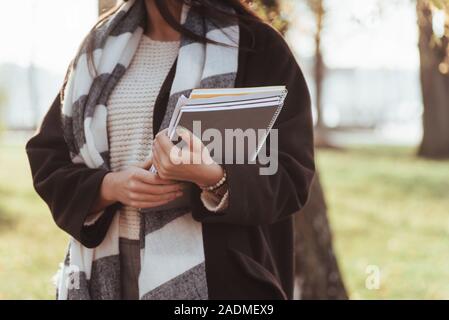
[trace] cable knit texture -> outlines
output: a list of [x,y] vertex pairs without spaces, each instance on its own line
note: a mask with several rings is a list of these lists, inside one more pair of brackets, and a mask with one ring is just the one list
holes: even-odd
[[[110,149],[110,162],[112,171],[119,171],[143,161],[151,155],[153,136],[152,128],[153,118],[153,107],[161,86],[177,56],[179,47],[179,41],[164,42],[151,40],[149,37],[143,36],[136,53],[130,66],[113,91],[108,102],[108,117],[107,121]],[[120,237],[130,239],[139,239],[140,225],[140,217],[137,209],[129,207],[123,207],[120,213]]]

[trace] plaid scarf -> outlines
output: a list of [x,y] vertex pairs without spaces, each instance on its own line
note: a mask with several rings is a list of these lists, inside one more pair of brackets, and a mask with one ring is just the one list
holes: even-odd
[[[81,46],[67,73],[61,104],[64,136],[74,163],[81,163],[90,168],[101,168],[110,169],[109,160],[107,122],[108,109],[107,104],[109,96],[131,63],[143,33],[146,22],[146,10],[144,0],[130,0],[121,4],[117,11],[91,32]],[[193,220],[189,207],[162,211],[156,208],[141,214],[141,272],[139,276],[139,295],[141,299],[208,299],[201,224]],[[187,37],[182,37],[177,61],[176,70],[167,106],[160,130],[167,128],[176,103],[180,95],[188,95],[193,88],[234,87],[238,64],[239,29],[237,24],[218,25],[199,14],[189,6],[183,5],[181,22],[188,30],[221,44],[197,42]],[[120,299],[119,215],[115,214],[105,239],[98,247],[90,250],[74,239],[70,239],[67,256],[58,273],[57,280],[57,299]],[[91,53],[97,74],[93,76],[87,58]],[[86,225],[94,224],[102,213],[87,221]],[[220,9],[233,10],[224,6],[220,3]]]

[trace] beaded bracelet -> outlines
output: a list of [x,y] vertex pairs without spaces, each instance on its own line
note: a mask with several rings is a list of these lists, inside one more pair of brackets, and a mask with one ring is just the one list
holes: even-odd
[[202,190],[207,191],[214,191],[221,187],[226,182],[227,178],[226,172],[225,170],[223,176],[215,185],[211,186],[206,186],[201,188]]

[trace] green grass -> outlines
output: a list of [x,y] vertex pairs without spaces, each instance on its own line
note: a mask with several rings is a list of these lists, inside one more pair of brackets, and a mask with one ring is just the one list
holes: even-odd
[[[408,298],[431,299],[438,298],[449,299],[449,162],[435,162],[415,158],[411,149],[403,148],[370,147],[350,149],[345,151],[319,151],[317,159],[328,203],[332,228],[334,232],[335,246],[345,282],[353,299],[403,299]],[[55,226],[47,208],[32,189],[29,169],[23,146],[0,144],[0,299],[51,299],[55,296],[51,279],[64,255],[68,237]],[[381,284],[379,290],[369,290],[365,288],[366,270],[367,265],[377,265],[381,271]]]
[[53,299],[55,291],[51,279],[57,269],[58,264],[62,260],[67,243],[67,236],[55,226],[45,204],[40,200],[32,187],[30,171],[24,150],[24,146],[1,144],[0,149],[0,280],[0,299]]
[[[373,299],[449,299],[449,162],[428,161],[415,158],[413,149],[384,147],[355,148],[347,151],[320,151],[318,155],[318,163],[321,173],[330,212],[331,225],[334,232],[336,250],[345,281],[352,298]],[[367,265],[377,265],[381,272],[380,288],[376,290],[368,290],[365,286]]]

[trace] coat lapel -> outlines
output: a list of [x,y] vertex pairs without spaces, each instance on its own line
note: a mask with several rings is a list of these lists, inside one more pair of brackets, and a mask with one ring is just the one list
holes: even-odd
[[162,85],[157,98],[154,105],[153,116],[153,136],[156,136],[160,129],[166,110],[170,94],[171,87],[175,77],[177,62],[177,58],[171,68],[167,76]]

